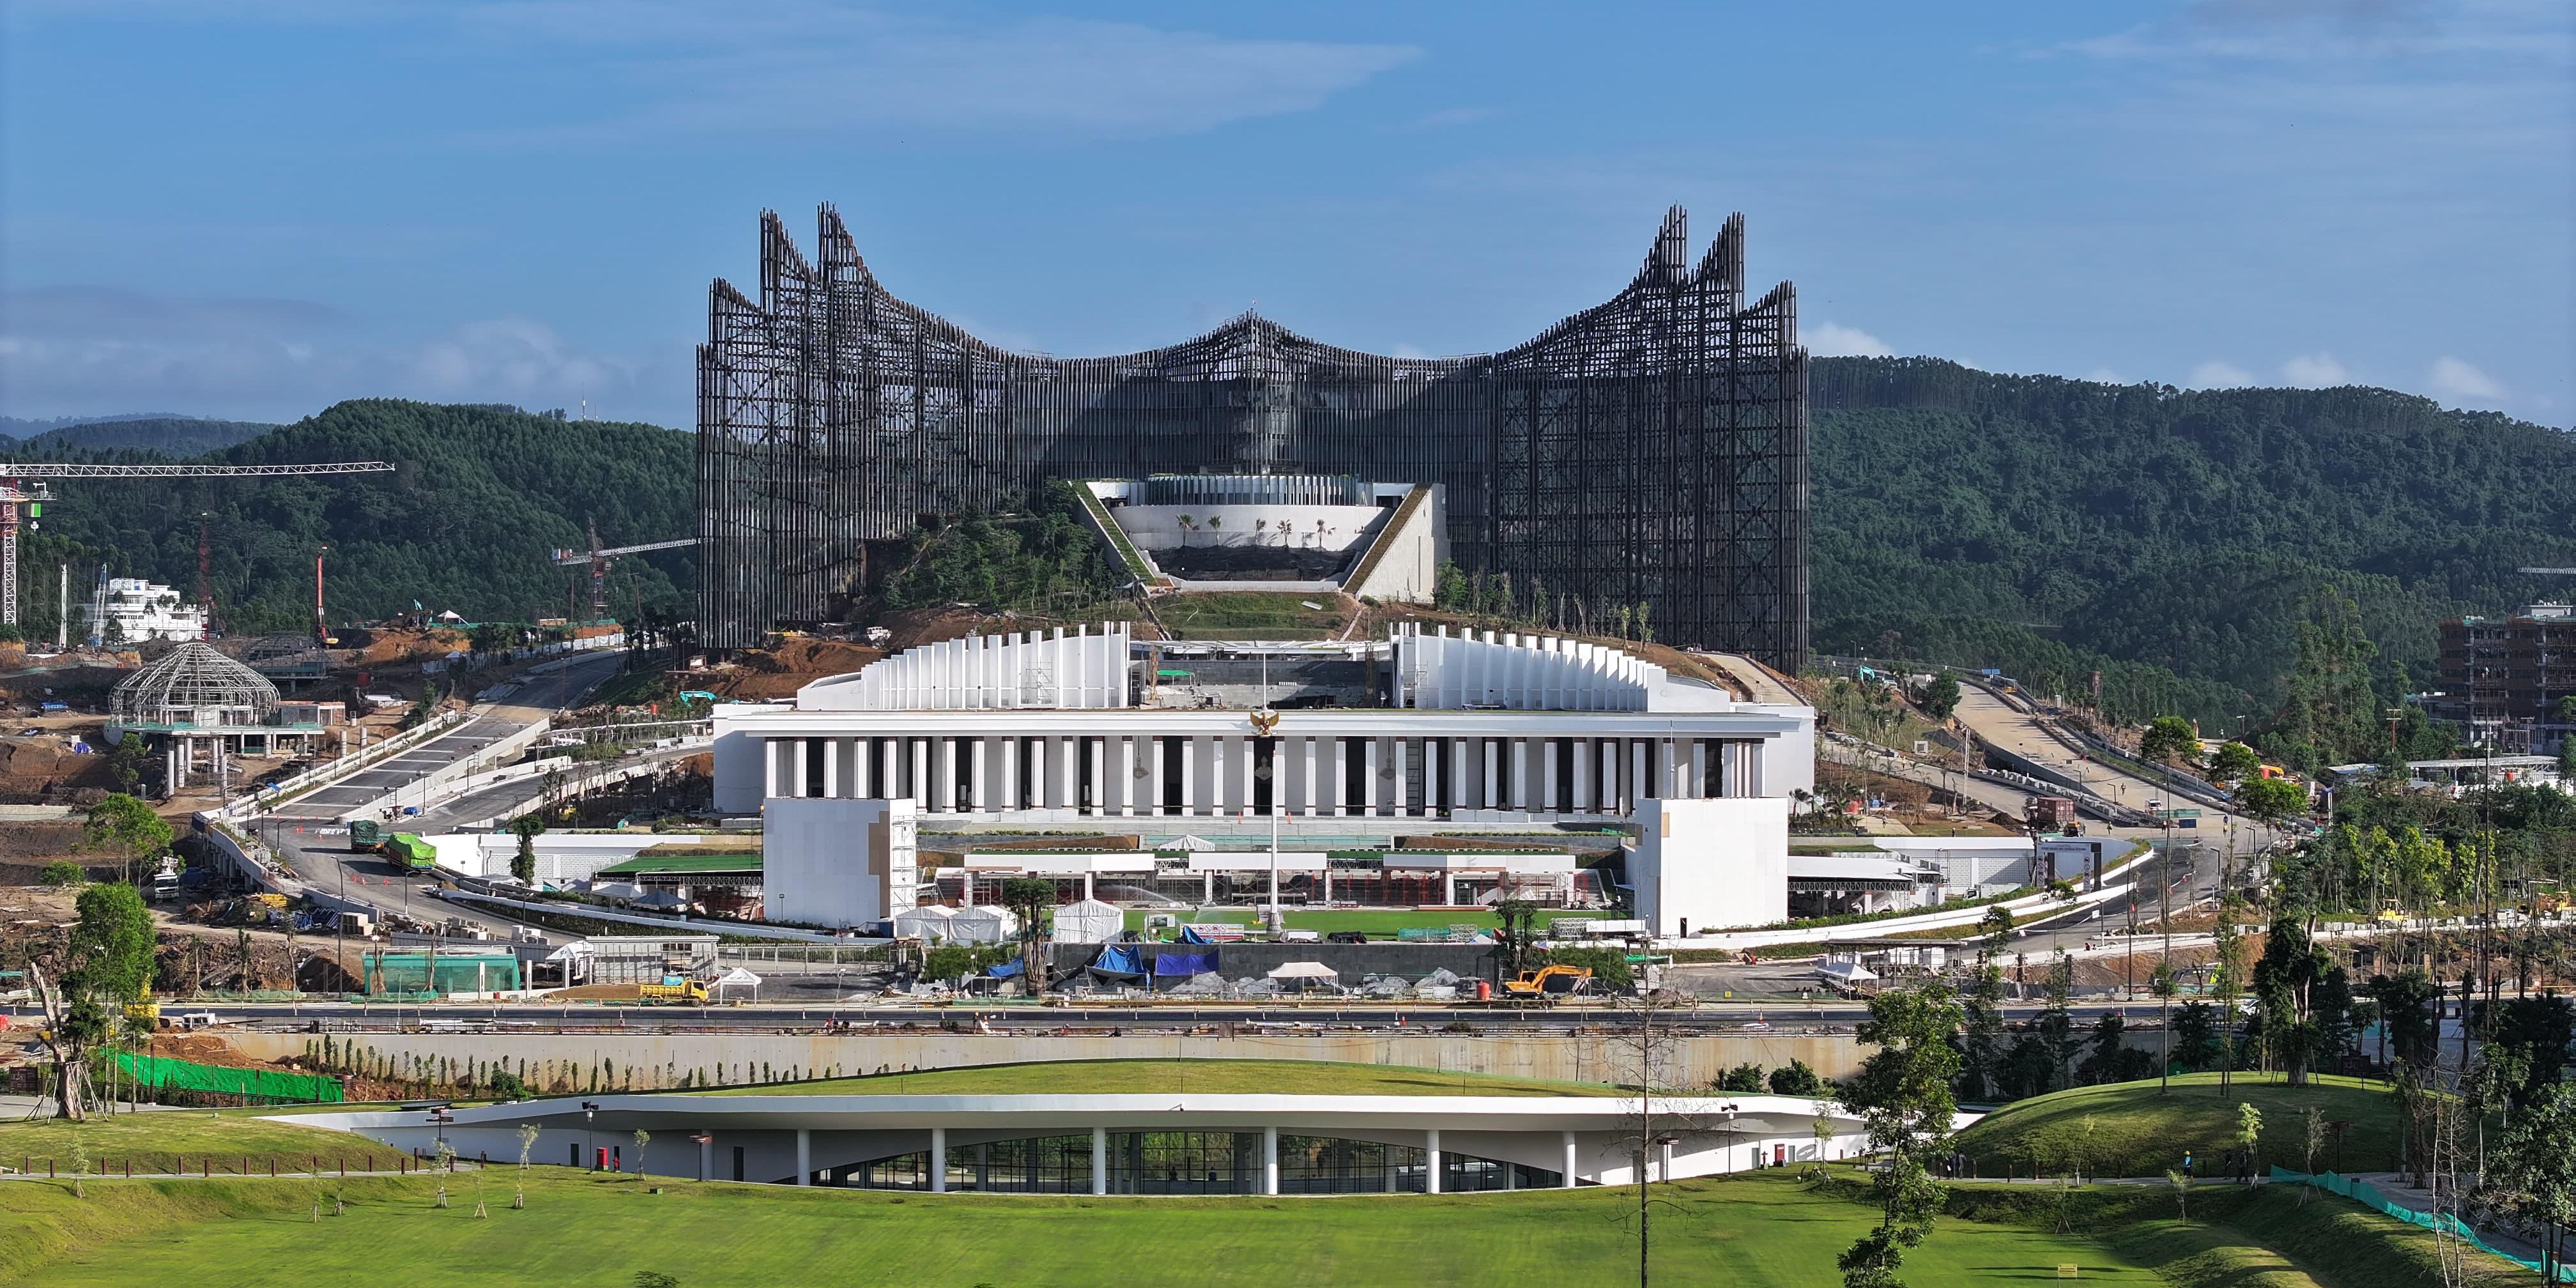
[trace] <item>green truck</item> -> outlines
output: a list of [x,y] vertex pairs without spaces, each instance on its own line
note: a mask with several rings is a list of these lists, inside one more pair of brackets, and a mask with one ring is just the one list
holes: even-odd
[[437,854],[435,847],[416,834],[397,832],[387,837],[381,846],[385,856],[396,863],[417,870],[428,870],[435,866]]
[[356,820],[349,825],[349,850],[353,853],[364,853],[379,850],[384,837],[382,827],[374,820]]

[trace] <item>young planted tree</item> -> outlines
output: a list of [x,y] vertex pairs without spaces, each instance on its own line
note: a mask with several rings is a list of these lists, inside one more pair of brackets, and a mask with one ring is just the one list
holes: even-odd
[[136,862],[159,857],[175,840],[175,830],[143,801],[123,793],[111,793],[89,808],[84,819],[84,835],[90,843],[108,846],[118,851],[123,879],[132,882]]
[[537,812],[530,812],[511,819],[509,829],[518,839],[510,870],[512,877],[520,883],[532,888],[536,885],[537,869],[533,839],[547,830],[547,824]]
[[1005,880],[1000,891],[1003,903],[1017,918],[1024,986],[1032,997],[1044,990],[1046,980],[1039,945],[1047,927],[1048,916],[1056,904],[1057,890],[1054,882],[1043,878],[1019,877]]
[[637,1175],[639,1184],[647,1176],[646,1153],[651,1138],[648,1131],[638,1128],[633,1134],[633,1140],[637,1147]]
[[2239,1176],[2250,1177],[2258,1165],[2257,1153],[2259,1145],[2262,1122],[2260,1111],[2249,1102],[2240,1102],[2237,1108],[2237,1123],[2234,1139],[2239,1151]]
[[517,1180],[512,1209],[525,1209],[524,1184],[533,1147],[539,1137],[540,1129],[535,1123],[522,1123],[518,1129],[517,1136],[520,1145]]
[[1896,1288],[1905,1250],[1919,1244],[1929,1233],[1945,1199],[1942,1188],[1932,1180],[1928,1162],[1949,1152],[1956,1106],[1950,1089],[1961,1062],[1951,1042],[1964,1016],[1952,991],[1936,980],[1909,987],[1883,992],[1870,1000],[1870,1018],[1858,1027],[1858,1041],[1878,1047],[1843,1090],[1839,1099],[1862,1116],[1872,1150],[1885,1153],[1888,1163],[1873,1175],[1871,1193],[1881,1220],[1837,1258],[1846,1288]]

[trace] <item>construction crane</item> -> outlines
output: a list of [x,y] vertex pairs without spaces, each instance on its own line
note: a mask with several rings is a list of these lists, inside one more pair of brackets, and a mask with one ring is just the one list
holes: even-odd
[[54,498],[46,483],[56,479],[273,477],[391,472],[396,466],[380,461],[258,465],[24,463],[0,461],[0,624],[15,625],[20,622],[20,532],[41,518],[43,505]]
[[605,577],[610,560],[618,556],[694,546],[700,539],[688,538],[609,548],[601,547],[596,525],[594,520],[587,524],[588,549],[553,548],[553,562],[559,566],[588,565],[591,583],[591,604],[594,620],[604,620],[607,616]]

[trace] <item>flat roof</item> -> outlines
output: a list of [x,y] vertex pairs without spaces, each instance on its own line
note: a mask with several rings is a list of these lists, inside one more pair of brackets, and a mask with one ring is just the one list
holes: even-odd
[[710,853],[643,854],[600,869],[593,875],[599,877],[679,873],[735,872],[757,872],[763,870],[763,855],[757,851],[718,851]]

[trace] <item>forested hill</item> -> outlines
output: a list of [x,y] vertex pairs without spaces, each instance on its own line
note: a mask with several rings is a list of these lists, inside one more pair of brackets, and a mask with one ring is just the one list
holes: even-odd
[[[328,544],[328,607],[333,622],[382,617],[420,604],[490,621],[561,615],[576,571],[550,565],[551,548],[583,546],[585,521],[595,520],[604,544],[633,544],[694,534],[693,439],[686,433],[647,424],[561,420],[505,408],[368,400],[345,402],[202,459],[243,464],[379,459],[399,466],[388,474],[252,480],[61,481],[25,556],[30,630],[49,635],[55,618],[55,564],[70,560],[75,603],[103,560],[115,575],[141,575],[193,593],[199,514],[209,512],[212,584],[227,623],[239,632],[294,629],[311,623],[312,567],[317,547]],[[685,549],[618,561],[612,574],[612,612],[629,613],[638,600],[677,609],[692,553]]]
[[1892,629],[1910,652],[1951,653],[1944,661],[2034,649],[2030,628],[2075,650],[2159,664],[2208,683],[2195,695],[2204,708],[2223,688],[2267,709],[2294,657],[2301,603],[2326,584],[2359,603],[2364,630],[2420,686],[2432,678],[2436,619],[2457,612],[2494,612],[2568,586],[2516,574],[2521,565],[2576,566],[2576,434],[2488,413],[2447,411],[2422,398],[2376,389],[2176,391],[2170,387],[1992,375],[1934,359],[1830,359],[1814,362],[1811,395],[1815,615],[1820,649],[1873,652]]
[[[2328,584],[2360,604],[2360,624],[2382,648],[2381,692],[2393,694],[2391,660],[2421,686],[2432,677],[2435,620],[2456,611],[2493,612],[2568,586],[2516,575],[2521,564],[2576,566],[2576,434],[2489,414],[2446,411],[2423,399],[2376,389],[2203,391],[1994,375],[1930,359],[1817,360],[1812,380],[1813,586],[1818,648],[1831,652],[1883,652],[2072,678],[2100,664],[2124,712],[2156,707],[2205,716],[2270,710],[2294,658],[2303,603]],[[120,481],[62,485],[27,553],[31,626],[51,629],[55,562],[70,556],[78,586],[99,564],[193,589],[198,513],[211,510],[215,592],[236,630],[285,629],[309,623],[312,554],[328,543],[333,620],[382,616],[420,604],[489,619],[560,614],[573,573],[548,564],[549,549],[582,545],[586,518],[612,546],[694,534],[691,437],[652,425],[558,420],[506,408],[351,401],[211,455],[232,462],[386,459],[401,466],[393,475],[263,481]],[[684,608],[691,558],[681,550],[621,561],[612,575],[612,609]]]

